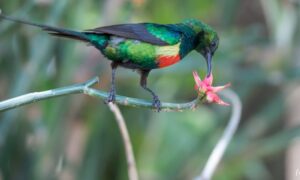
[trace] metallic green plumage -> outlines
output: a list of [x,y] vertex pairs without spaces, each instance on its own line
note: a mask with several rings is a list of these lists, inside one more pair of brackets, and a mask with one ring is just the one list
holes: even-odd
[[[110,26],[89,31],[84,33],[89,36],[89,41],[94,45],[110,60],[135,68],[150,69],[159,68],[159,58],[165,54],[161,54],[160,47],[170,47],[172,56],[178,55],[181,59],[187,55],[191,50],[206,47],[206,38],[202,37],[210,37],[210,33],[214,35],[211,28],[207,25],[197,20],[190,20],[177,24],[170,24],[164,25],[152,23],[130,24],[114,26]],[[146,36],[156,38],[166,43],[166,45],[159,45],[150,43],[143,39]],[[171,46],[179,43],[179,50],[175,53],[176,49]],[[118,32],[123,29],[126,32]],[[107,34],[108,31],[115,34]],[[203,35],[200,38],[199,34]],[[169,54],[164,55],[169,57]],[[105,33],[98,33],[104,31]]]
[[146,27],[150,34],[152,34],[156,37],[166,42],[170,45],[173,45],[179,42],[181,38],[181,37],[180,33],[170,30],[171,29],[166,26],[163,26],[155,24],[148,23],[147,25],[146,23]]
[[102,52],[102,54],[112,61],[111,65],[112,69],[112,85],[107,102],[115,102],[115,73],[118,66],[139,70],[141,75],[140,84],[142,88],[143,88],[151,94],[153,98],[153,106],[159,111],[161,106],[159,98],[152,90],[147,87],[147,78],[149,73],[152,69],[166,67],[176,63],[187,55],[190,51],[195,50],[202,54],[205,58],[207,63],[208,75],[211,75],[211,63],[212,57],[217,48],[218,48],[219,40],[217,33],[209,26],[202,22],[194,19],[185,21],[177,24],[161,24],[149,23],[127,24],[123,24],[101,27],[83,31],[77,31],[29,22],[0,14],[0,18],[34,26],[39,27],[46,31],[52,35],[67,38],[74,39],[90,43]]
[[156,61],[155,46],[148,43],[146,43],[134,40],[127,40],[120,38],[116,37],[112,37],[105,48],[101,52],[110,59],[116,62],[122,63],[126,63],[130,64],[135,68],[151,69],[156,68]]

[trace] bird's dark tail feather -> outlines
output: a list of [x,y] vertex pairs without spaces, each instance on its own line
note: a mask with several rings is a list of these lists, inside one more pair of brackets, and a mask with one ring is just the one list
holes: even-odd
[[67,38],[74,39],[87,42],[89,41],[88,37],[83,33],[77,31],[69,30],[67,29],[54,27],[46,25],[39,24],[23,20],[18,19],[13,17],[2,15],[0,12],[0,18],[7,20],[12,21],[19,23],[28,25],[38,27],[52,35]]

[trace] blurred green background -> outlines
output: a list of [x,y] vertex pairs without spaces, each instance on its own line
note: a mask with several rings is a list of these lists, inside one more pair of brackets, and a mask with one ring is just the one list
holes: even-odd
[[[199,18],[214,27],[219,32],[221,43],[213,61],[215,84],[232,83],[232,87],[239,95],[243,104],[242,122],[214,177],[221,180],[242,179],[256,180],[261,179],[300,179],[300,157],[299,153],[300,117],[299,107],[300,95],[300,21],[299,0],[167,0],[29,0],[25,1],[11,0],[0,0],[0,7],[5,14],[45,24],[80,30],[118,23],[141,22],[176,23],[188,18]],[[123,145],[117,125],[112,114],[102,100],[81,95],[70,95],[40,102],[0,113],[0,179],[64,179],[68,180],[79,179],[91,180],[98,179],[127,179],[127,168]],[[213,105],[203,106],[196,110],[178,113],[155,113],[148,109],[124,107],[120,107],[126,120],[132,141],[140,177],[147,180],[183,179],[191,179],[200,173],[213,147],[222,133],[230,114],[230,108]],[[0,99],[2,100],[34,91],[40,91],[86,81],[95,76],[100,76],[101,82],[100,89],[108,90],[110,86],[110,72],[109,62],[94,48],[80,42],[52,37],[36,28],[0,20]],[[192,72],[196,66],[203,76],[205,72],[205,60],[198,54],[193,52],[180,63],[168,68],[152,72],[149,79],[149,85],[160,97],[162,101],[175,102],[186,102],[196,97]],[[118,69],[117,84],[117,94],[147,99],[152,98],[138,86],[139,76],[130,70]]]

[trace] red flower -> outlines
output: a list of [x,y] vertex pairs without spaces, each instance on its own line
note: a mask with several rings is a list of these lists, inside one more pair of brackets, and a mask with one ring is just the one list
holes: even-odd
[[214,87],[212,86],[213,80],[213,75],[211,74],[208,76],[206,76],[203,82],[196,71],[193,72],[194,79],[196,83],[195,88],[198,92],[201,97],[205,98],[206,101],[210,103],[214,103],[225,106],[229,106],[230,104],[227,103],[220,99],[220,98],[216,93],[230,86],[230,83],[227,84],[223,86],[218,86]]

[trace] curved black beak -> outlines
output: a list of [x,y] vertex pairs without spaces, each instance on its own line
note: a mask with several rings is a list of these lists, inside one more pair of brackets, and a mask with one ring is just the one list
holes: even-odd
[[209,49],[206,53],[206,57],[205,55],[207,66],[207,77],[211,75],[212,71],[212,64],[211,66],[212,58],[212,54]]

